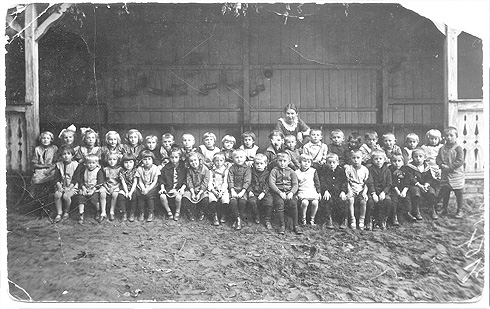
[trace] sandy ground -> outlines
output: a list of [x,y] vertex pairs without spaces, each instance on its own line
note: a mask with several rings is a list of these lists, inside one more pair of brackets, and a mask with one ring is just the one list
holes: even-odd
[[[48,217],[38,218],[21,204],[9,209],[7,218],[8,266],[8,278],[23,290],[10,283],[10,292],[13,297],[24,300],[31,298],[35,301],[80,302],[102,301],[117,302],[151,301],[164,302],[243,302],[251,301],[332,302],[458,302],[478,299],[482,295],[484,262],[483,233],[483,196],[465,196],[465,219],[443,217],[436,221],[429,220],[427,210],[425,221],[414,223],[403,222],[400,227],[389,227],[387,231],[328,230],[319,225],[315,227],[307,226],[303,235],[296,235],[289,231],[283,236],[252,222],[247,222],[241,231],[234,231],[228,223],[215,228],[207,219],[201,222],[190,222],[184,217],[179,221],[165,220],[160,209],[154,222],[104,222],[100,224],[93,219],[94,213],[91,209],[84,225],[77,224],[76,209],[68,220],[53,225]],[[449,205],[454,213],[454,201]]]

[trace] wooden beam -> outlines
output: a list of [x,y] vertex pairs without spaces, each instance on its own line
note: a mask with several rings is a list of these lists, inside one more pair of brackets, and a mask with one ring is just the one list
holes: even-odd
[[446,33],[446,37],[444,45],[444,102],[445,100],[444,109],[444,126],[452,125],[456,125],[454,122],[457,115],[457,104],[452,103],[450,102],[458,99],[457,68],[457,38],[459,33],[460,32],[445,25]]
[[26,120],[26,130],[27,136],[25,137],[27,153],[27,158],[29,162],[35,147],[37,139],[40,133],[39,120],[39,84],[38,71],[39,67],[38,48],[38,44],[35,38],[35,31],[37,27],[37,16],[38,12],[35,4],[29,4],[25,11],[25,24],[28,25],[25,30],[25,77],[26,87],[25,94],[26,110],[25,114]]
[[34,39],[37,41],[42,37],[57,20],[63,16],[63,15],[73,4],[62,3],[57,11],[53,12],[41,25],[39,25],[35,31]]
[[242,26],[242,50],[243,56],[242,60],[243,70],[243,78],[244,82],[243,87],[243,124],[250,124],[250,62],[250,53],[249,38],[250,34],[249,29],[249,14],[243,17],[244,19]]
[[388,81],[389,79],[389,75],[387,65],[387,55],[385,51],[386,50],[382,50],[382,66],[381,71],[382,95],[381,93],[382,99],[382,115],[381,119],[383,124],[385,124],[389,123],[389,118],[390,120],[389,114],[390,110],[389,109],[389,85]]

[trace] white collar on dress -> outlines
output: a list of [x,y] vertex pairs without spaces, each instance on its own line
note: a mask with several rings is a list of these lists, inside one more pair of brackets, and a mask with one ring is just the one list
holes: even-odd
[[298,124],[298,119],[297,116],[291,125],[286,122],[283,118],[279,118],[279,119],[282,123],[285,128],[289,131],[294,131],[296,128]]

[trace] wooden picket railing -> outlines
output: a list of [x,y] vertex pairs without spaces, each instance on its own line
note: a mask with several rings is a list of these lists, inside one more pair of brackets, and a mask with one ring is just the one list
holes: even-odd
[[26,119],[25,114],[25,109],[21,106],[8,106],[6,110],[6,166],[8,171],[28,172],[29,162],[27,147]]
[[466,178],[483,178],[484,169],[485,167],[483,157],[484,151],[482,143],[482,136],[484,119],[483,118],[483,104],[482,100],[452,100],[449,104],[449,125],[458,128],[458,142],[463,148],[465,159],[464,167]]

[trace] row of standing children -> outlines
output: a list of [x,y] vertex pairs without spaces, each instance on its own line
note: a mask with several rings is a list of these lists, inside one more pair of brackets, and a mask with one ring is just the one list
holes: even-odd
[[[163,134],[161,148],[157,148],[158,137],[152,135],[146,136],[144,146],[142,134],[133,128],[126,133],[127,144],[122,145],[118,132],[110,131],[105,135],[106,145],[99,148],[98,134],[90,128],[82,128],[82,146],[74,146],[76,128],[71,126],[61,132],[59,137],[65,142],[59,150],[52,144],[54,136],[49,132],[42,133],[32,161],[34,169],[33,182],[37,184],[50,183],[51,178],[56,182],[54,195],[57,212],[54,222],[68,218],[72,197],[75,197],[80,213],[79,222],[83,223],[84,204],[90,200],[96,205],[98,221],[107,219],[107,196],[111,201],[108,220],[114,220],[116,205],[122,210],[122,220],[135,221],[135,208],[139,208],[139,220],[144,220],[147,211],[147,221],[154,221],[155,200],[159,197],[169,219],[179,220],[183,201],[191,219],[203,220],[205,211],[209,212],[214,225],[226,222],[225,214],[228,207],[234,228],[241,229],[241,221],[246,206],[250,205],[254,221],[259,222],[258,204],[264,209],[266,228],[271,229],[272,209],[277,213],[280,233],[284,233],[284,211],[288,209],[293,220],[293,231],[301,233],[297,223],[306,224],[307,207],[310,207],[310,223],[314,225],[316,213],[320,204],[326,206],[326,228],[333,228],[332,210],[337,209],[341,216],[340,228],[346,228],[349,217],[351,228],[373,228],[373,216],[378,226],[384,230],[388,213],[392,214],[394,225],[398,225],[397,206],[402,205],[409,219],[415,221],[422,219],[419,209],[420,199],[428,201],[433,219],[437,219],[435,208],[437,187],[443,200],[443,213],[447,213],[447,208],[450,192],[455,191],[458,209],[455,217],[461,217],[462,189],[464,182],[462,148],[456,143],[457,129],[450,127],[444,131],[446,143],[441,145],[441,133],[434,129],[427,132],[427,144],[418,148],[418,136],[412,133],[407,135],[405,148],[401,149],[392,133],[383,134],[383,147],[377,144],[377,132],[365,133],[363,144],[360,135],[353,131],[345,144],[343,131],[337,130],[331,131],[331,145],[323,144],[321,130],[311,130],[309,142],[298,149],[295,136],[286,136],[275,130],[269,135],[270,145],[262,152],[256,144],[253,132],[244,132],[239,152],[234,149],[236,139],[229,135],[223,137],[221,150],[216,145],[216,136],[208,131],[203,137],[203,144],[196,149],[194,137],[189,134],[182,135],[182,147],[176,146],[172,134]],[[355,205],[359,209],[358,222],[354,214]],[[173,214],[170,208],[171,199],[176,206]],[[297,200],[300,201],[300,217],[298,218]],[[129,202],[129,218],[125,209]]]

